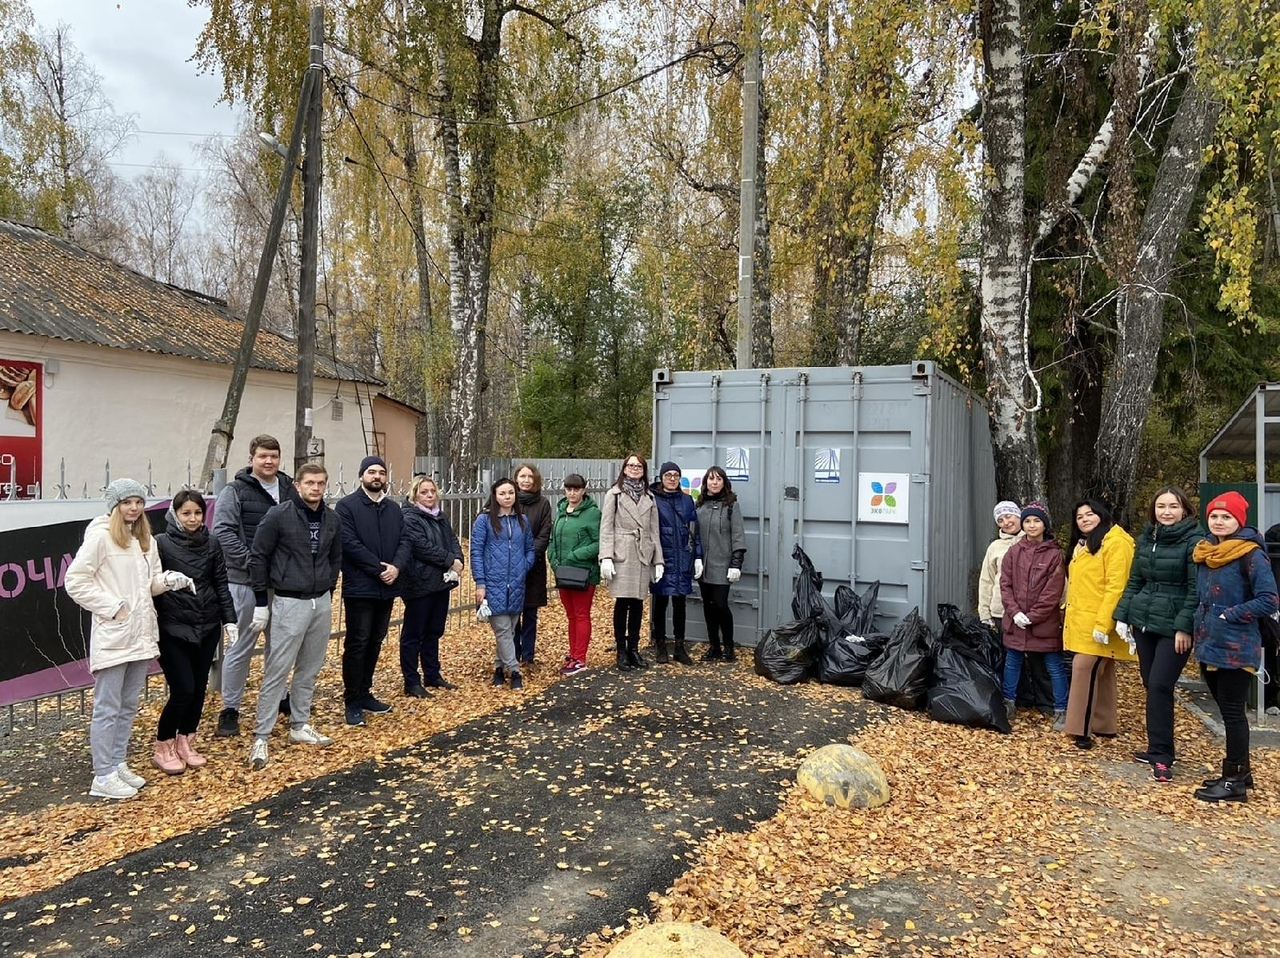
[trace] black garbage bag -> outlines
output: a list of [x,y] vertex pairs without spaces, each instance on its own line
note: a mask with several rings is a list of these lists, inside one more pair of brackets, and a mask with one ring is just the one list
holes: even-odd
[[882,654],[866,671],[862,689],[865,698],[910,710],[919,710],[925,707],[927,690],[931,682],[933,670],[933,636],[916,607],[900,622],[891,635]]
[[780,684],[791,684],[799,682],[810,676],[813,672],[822,648],[823,638],[823,627],[819,618],[814,616],[784,625],[767,633],[757,645],[754,654],[754,666],[756,673]]
[[1003,703],[1001,678],[968,647],[953,645],[938,645],[935,651],[934,668],[934,685],[927,691],[927,709],[931,718],[937,721],[977,728],[990,728],[1006,734],[1011,730]]
[[865,636],[850,634],[830,638],[823,647],[818,666],[818,678],[823,683],[847,686],[861,686],[868,668],[881,654],[889,640],[889,636],[882,633],[871,633]]
[[791,556],[800,564],[800,571],[795,584],[791,606],[794,618],[797,622],[815,616],[822,617],[825,628],[827,618],[835,618],[835,607],[821,595],[824,579],[823,574],[815,569],[812,562],[800,545],[796,543]]
[[877,599],[881,581],[875,580],[862,594],[858,599],[857,617],[852,624],[850,630],[855,635],[867,635],[874,631],[875,604]]
[[959,608],[952,604],[941,603],[936,608],[942,628],[937,640],[939,646],[959,646],[969,650],[976,658],[997,674],[1003,675],[1004,648],[1002,643],[993,630],[974,614],[961,612]]

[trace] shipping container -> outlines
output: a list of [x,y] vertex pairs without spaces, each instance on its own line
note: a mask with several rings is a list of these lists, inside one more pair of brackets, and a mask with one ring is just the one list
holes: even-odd
[[[799,543],[825,578],[825,596],[844,582],[861,592],[874,581],[880,581],[877,626],[887,630],[915,606],[936,623],[935,604],[946,601],[970,610],[975,604],[977,571],[987,544],[996,532],[991,517],[996,491],[988,415],[979,397],[924,360],[901,366],[683,372],[661,369],[654,371],[654,470],[665,460],[676,461],[694,494],[707,467],[723,466],[741,503],[748,541],[743,579],[730,590],[737,645],[754,645],[769,630],[793,619],[790,606],[797,566],[792,548]],[[687,637],[702,641],[707,636],[697,586],[688,606]]]

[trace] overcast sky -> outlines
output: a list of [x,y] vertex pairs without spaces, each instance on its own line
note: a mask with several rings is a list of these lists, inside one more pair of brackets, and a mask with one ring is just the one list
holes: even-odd
[[32,0],[30,6],[39,24],[51,28],[62,22],[70,28],[72,42],[102,79],[104,93],[118,114],[133,114],[138,135],[113,158],[113,168],[119,176],[131,177],[144,171],[162,153],[184,169],[199,170],[204,161],[191,149],[212,134],[234,134],[238,112],[218,100],[223,88],[219,76],[201,73],[192,59],[198,35],[208,17],[205,8],[190,8],[184,0]]

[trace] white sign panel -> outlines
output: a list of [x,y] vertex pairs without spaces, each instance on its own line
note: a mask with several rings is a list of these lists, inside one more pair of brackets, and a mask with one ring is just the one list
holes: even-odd
[[840,480],[840,450],[835,448],[816,449],[814,463],[814,479],[816,483],[829,483],[838,484]]
[[904,524],[909,522],[909,503],[910,475],[869,472],[859,472],[858,477],[858,521]]

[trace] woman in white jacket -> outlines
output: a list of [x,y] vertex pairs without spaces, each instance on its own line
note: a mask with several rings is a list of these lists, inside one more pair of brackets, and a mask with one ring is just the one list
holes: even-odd
[[95,681],[90,736],[94,775],[89,795],[123,800],[134,796],[146,780],[130,771],[125,760],[133,722],[150,662],[158,657],[158,625],[152,597],[170,589],[191,588],[191,579],[178,572],[164,573],[145,513],[145,489],[132,479],[117,479],[106,487],[108,513],[89,522],[83,543],[66,572],[65,587],[72,600],[92,614],[88,664]]

